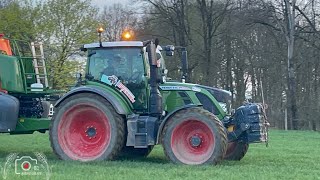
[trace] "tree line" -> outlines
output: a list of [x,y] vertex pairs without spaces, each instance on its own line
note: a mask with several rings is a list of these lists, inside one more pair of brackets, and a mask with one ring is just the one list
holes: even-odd
[[[46,52],[54,88],[62,88],[73,82],[74,72],[79,70],[81,63],[74,61],[79,53],[74,47],[80,48],[80,44],[97,41],[95,30],[100,23],[106,30],[102,36],[105,41],[120,40],[123,29],[134,29],[136,40],[144,40],[159,37],[161,44],[172,44],[188,48],[188,82],[223,88],[233,93],[233,104],[235,108],[247,101],[258,102],[264,101],[268,106],[267,113],[272,126],[278,128],[320,130],[320,107],[319,96],[320,74],[319,70],[320,58],[320,0],[134,0],[139,5],[134,8],[118,4],[99,9],[86,1],[80,0],[66,0],[28,1],[0,0],[0,31],[19,39],[44,41],[48,46]],[[181,75],[181,66],[178,54],[175,58],[167,58],[166,64],[169,71],[169,76],[175,79],[179,79]]]

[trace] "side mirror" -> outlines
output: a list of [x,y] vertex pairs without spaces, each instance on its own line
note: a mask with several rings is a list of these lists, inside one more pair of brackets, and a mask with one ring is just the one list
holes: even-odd
[[174,54],[174,52],[172,51],[166,51],[166,56],[173,56]]
[[172,45],[168,45],[164,47],[164,49],[166,52],[166,56],[173,56],[174,54],[175,47]]
[[164,47],[164,50],[167,51],[174,51],[175,49],[176,48],[172,45],[168,45]]

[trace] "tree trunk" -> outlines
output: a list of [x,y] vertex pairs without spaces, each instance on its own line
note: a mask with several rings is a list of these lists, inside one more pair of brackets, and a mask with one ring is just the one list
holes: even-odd
[[242,105],[244,103],[245,99],[245,91],[244,74],[243,63],[242,61],[238,59],[236,63],[235,72],[236,78],[235,76],[236,82],[236,107],[238,107]]
[[286,40],[287,38],[288,52],[288,76],[287,74],[288,80],[288,105],[287,107],[290,114],[289,116],[290,118],[289,123],[290,121],[290,129],[298,130],[298,118],[297,114],[296,95],[296,87],[295,72],[295,68],[293,60],[294,47],[295,37],[294,39],[295,31],[295,8],[296,0],[292,0],[292,2],[289,2],[289,0],[284,0],[286,7],[287,27],[287,35]]

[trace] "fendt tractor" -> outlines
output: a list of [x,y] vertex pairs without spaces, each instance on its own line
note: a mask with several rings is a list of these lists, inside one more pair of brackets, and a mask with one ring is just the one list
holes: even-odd
[[[50,139],[53,150],[60,159],[67,160],[87,161],[108,160],[113,159],[124,154],[128,154],[132,156],[147,156],[155,145],[162,144],[165,154],[172,162],[180,164],[216,164],[225,158],[227,159],[240,160],[246,152],[249,143],[262,142],[267,142],[267,124],[263,106],[255,103],[246,104],[236,109],[231,116],[224,110],[220,104],[227,104],[231,95],[226,91],[190,83],[178,82],[166,82],[166,76],[167,72],[161,50],[165,51],[167,55],[173,54],[174,46],[165,46],[161,48],[158,41],[130,41],[102,42],[100,37],[99,43],[86,44],[80,49],[88,54],[84,78],[80,75],[75,87],[58,100],[55,105],[55,110],[50,127]],[[102,30],[101,27],[98,31],[101,37]]]
[[[93,161],[111,159],[124,155],[134,157],[140,157],[147,156],[155,145],[162,144],[166,156],[175,163],[190,164],[218,164],[222,159],[239,160],[247,153],[248,143],[267,142],[267,123],[263,105],[254,103],[246,104],[238,108],[231,115],[230,100],[230,92],[210,87],[183,82],[186,74],[183,74],[182,82],[176,81],[168,82],[164,58],[161,51],[173,56],[174,46],[160,46],[158,41],[133,41],[101,42],[83,45],[82,51],[87,52],[87,65],[84,79],[80,75],[76,86],[57,101],[53,118],[48,117],[49,101],[56,100],[59,91],[50,89],[45,64],[42,44],[24,42],[6,38],[0,34],[0,132],[14,134],[32,134],[35,130],[43,133],[50,128],[50,139],[53,150],[62,160]],[[182,56],[182,66],[186,66],[187,59],[185,49]]]
[[41,43],[37,44],[5,38],[3,34],[0,34],[0,133],[21,134],[30,134],[35,131],[44,132],[49,129],[50,122],[49,111],[50,104],[49,101],[53,99],[58,91],[55,91],[49,88],[48,84],[48,80],[43,53],[43,47]]

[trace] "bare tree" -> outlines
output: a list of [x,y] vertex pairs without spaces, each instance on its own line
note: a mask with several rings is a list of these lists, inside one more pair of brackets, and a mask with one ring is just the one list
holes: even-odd
[[102,24],[106,25],[106,30],[104,33],[104,37],[105,37],[107,41],[117,41],[121,40],[121,35],[124,30],[128,29],[133,30],[137,29],[138,25],[138,19],[134,11],[123,5],[119,3],[118,3],[109,7],[105,6],[102,13],[100,17],[100,20]]
[[214,59],[212,55],[213,43],[213,39],[216,34],[218,29],[221,25],[222,24],[227,12],[230,2],[229,0],[223,2],[219,2],[212,0],[197,0],[197,4],[198,6],[201,19],[202,27],[202,34],[204,49],[204,53],[205,61],[204,66],[205,71],[204,76],[206,77],[205,80],[205,84],[209,85],[213,85],[212,81],[212,74],[211,72],[216,70],[217,69],[212,69],[212,65],[214,64]]
[[[186,0],[139,0],[145,3],[146,7],[145,11],[147,14],[144,24],[147,27],[151,27],[148,29],[144,29],[146,35],[157,37],[161,37],[162,43],[168,43],[188,48],[189,61],[189,65],[187,71],[187,81],[190,81],[194,76],[193,70],[199,65],[199,60],[190,57],[196,56],[197,48],[191,47],[195,41],[193,41],[193,32],[191,26],[192,21],[198,21],[198,18],[194,16],[195,11],[198,9],[194,8],[194,1]],[[170,62],[172,66],[169,66],[169,69],[172,74],[180,75],[181,71],[180,72],[181,65],[176,57],[176,61],[172,61]]]
[[287,61],[288,67],[288,112],[290,112],[290,118],[291,128],[297,130],[298,128],[298,122],[296,96],[296,90],[295,69],[295,64],[293,60],[294,50],[295,37],[295,33],[296,21],[295,22],[296,14],[296,10],[295,8],[296,4],[296,0],[284,0],[284,15],[286,23],[286,27],[285,30],[287,43],[288,51],[288,58],[287,56],[288,63]]

